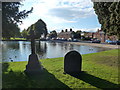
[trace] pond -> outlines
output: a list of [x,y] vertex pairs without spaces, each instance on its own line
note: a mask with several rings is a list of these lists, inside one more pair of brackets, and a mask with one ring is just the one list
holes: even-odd
[[[104,48],[89,46],[79,45],[67,44],[55,42],[43,41],[40,42],[40,44],[40,46],[38,41],[36,41],[36,42],[36,52],[38,55],[39,59],[52,58],[60,57],[64,57],[66,53],[72,50],[76,50],[77,51],[81,54],[85,54],[99,52],[107,50],[111,50],[108,48]],[[2,61],[5,62],[10,62],[11,60],[16,61],[28,61],[28,57],[31,53],[31,43],[28,41],[2,41]]]

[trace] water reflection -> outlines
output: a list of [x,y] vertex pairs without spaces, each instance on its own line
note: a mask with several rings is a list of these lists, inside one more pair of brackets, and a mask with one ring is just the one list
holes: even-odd
[[46,58],[47,45],[46,43],[36,42],[36,52],[41,60],[41,58]]
[[[101,48],[89,46],[78,45],[68,44],[60,43],[50,42],[40,41],[42,42],[36,41],[36,53],[38,54],[39,58],[39,59],[48,58],[64,57],[66,53],[72,50],[75,50],[82,54],[85,54],[98,52],[102,51],[109,50],[108,48]],[[27,61],[28,59],[29,54],[30,56],[31,50],[31,46],[29,41],[3,41],[2,44],[2,60],[5,61],[12,61],[10,60],[17,61]]]

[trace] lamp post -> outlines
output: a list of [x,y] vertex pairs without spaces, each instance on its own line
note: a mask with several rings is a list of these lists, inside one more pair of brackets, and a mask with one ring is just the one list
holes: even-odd
[[[98,33],[100,33],[101,40],[104,40],[101,42],[105,42],[105,33],[102,31]],[[104,37],[101,36],[104,35]]]

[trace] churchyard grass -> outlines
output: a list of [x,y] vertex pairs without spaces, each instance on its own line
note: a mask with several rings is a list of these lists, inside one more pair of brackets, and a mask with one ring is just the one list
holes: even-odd
[[2,40],[26,40],[26,38],[14,38],[6,39],[2,38]]
[[64,59],[63,57],[59,58],[44,59],[40,60],[45,69],[44,70],[38,77],[32,77],[26,76],[23,72],[25,69],[27,63],[26,61],[18,62],[7,62],[3,63],[3,77],[3,88],[96,88],[100,89],[107,88],[115,88],[119,86],[118,83],[118,53],[120,50],[115,49],[113,50],[105,51],[101,52],[82,55],[82,71],[84,71],[84,73],[81,73],[81,78],[76,78],[67,74],[63,74],[64,70]]
[[10,38],[10,40],[26,40],[26,38]]

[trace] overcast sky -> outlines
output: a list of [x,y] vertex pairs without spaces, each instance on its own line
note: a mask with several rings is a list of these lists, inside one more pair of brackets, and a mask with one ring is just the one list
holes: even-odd
[[30,10],[32,6],[33,8],[33,13],[29,14],[29,15],[25,20],[24,18],[23,23],[24,24],[20,25],[21,30],[26,29],[32,24],[34,24],[38,19],[42,19],[47,25],[48,32],[49,31],[55,30],[59,32],[60,31],[63,29],[66,29],[73,28],[73,30],[92,31],[96,31],[101,26],[98,21],[97,16],[94,11],[93,6],[93,2],[90,1],[92,0],[26,0],[22,2],[23,6],[20,7],[20,10]]

